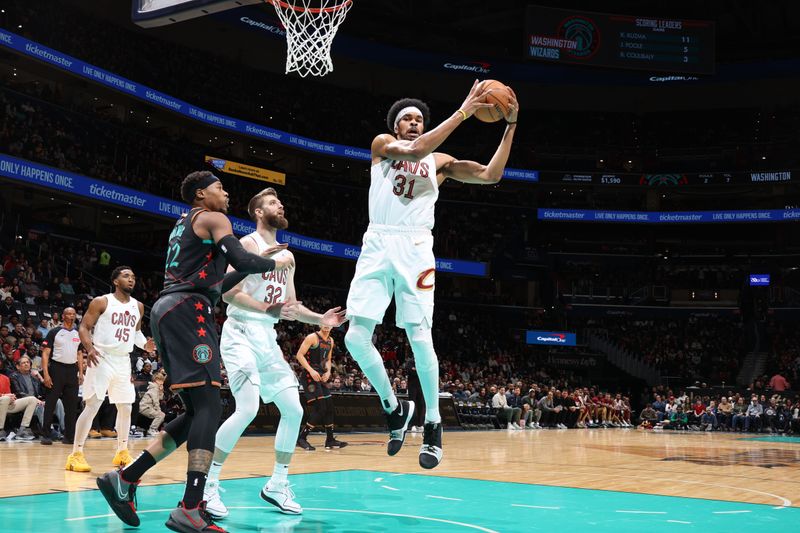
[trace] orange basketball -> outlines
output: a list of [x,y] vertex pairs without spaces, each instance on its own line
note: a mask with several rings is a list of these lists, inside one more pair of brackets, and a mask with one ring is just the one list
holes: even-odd
[[479,91],[492,90],[492,93],[486,97],[486,102],[494,105],[493,107],[483,108],[477,110],[474,114],[475,117],[484,122],[496,122],[502,120],[508,111],[508,107],[511,97],[511,93],[506,85],[496,80],[483,80],[479,86]]

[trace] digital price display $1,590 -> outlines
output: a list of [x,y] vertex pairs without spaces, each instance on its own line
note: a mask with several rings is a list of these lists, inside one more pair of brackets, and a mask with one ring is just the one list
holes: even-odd
[[533,6],[529,6],[526,15],[526,56],[531,59],[562,63],[567,63],[641,70],[714,74],[714,23],[710,21],[685,20],[582,12]]

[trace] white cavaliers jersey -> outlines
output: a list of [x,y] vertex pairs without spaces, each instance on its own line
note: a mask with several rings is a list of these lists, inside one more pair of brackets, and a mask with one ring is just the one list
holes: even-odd
[[114,294],[110,293],[105,296],[107,303],[106,309],[98,318],[93,330],[93,343],[96,349],[104,355],[127,356],[133,351],[137,325],[141,317],[138,300],[132,298],[126,303],[119,301]]
[[[284,270],[279,272],[273,271],[249,275],[242,281],[242,291],[256,300],[270,304],[286,302],[288,272]],[[258,312],[242,308],[231,302],[227,309],[228,316],[243,320],[253,320],[275,323],[279,320],[262,312]],[[244,237],[254,240],[257,245],[259,254],[265,251],[269,246],[256,231]],[[287,251],[282,251],[272,256],[273,259],[288,255]]]
[[435,203],[439,194],[434,154],[430,154],[418,162],[384,159],[371,167],[371,180],[369,192],[369,219],[372,224],[395,226],[409,226],[433,228]]

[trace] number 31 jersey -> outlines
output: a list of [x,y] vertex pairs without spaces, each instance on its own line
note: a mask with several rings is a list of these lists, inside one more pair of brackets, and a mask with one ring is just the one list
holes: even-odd
[[371,180],[369,192],[369,223],[393,226],[404,226],[433,228],[435,203],[439,194],[434,154],[430,154],[418,162],[384,159],[371,167]]
[[[256,300],[270,304],[282,303],[286,301],[287,293],[287,281],[288,275],[287,270],[247,275],[242,284],[242,291]],[[229,303],[226,314],[239,320],[252,320],[271,323],[276,323],[278,320],[264,313],[242,308],[233,303]],[[251,238],[257,245],[259,254],[265,251],[269,246],[256,231],[242,238],[242,242]],[[270,257],[274,259],[289,255],[285,250]]]
[[93,343],[96,349],[104,355],[127,356],[133,351],[137,324],[141,318],[138,301],[131,297],[127,303],[120,302],[115,296],[113,292],[104,296],[107,301],[107,306],[104,312],[100,314],[94,327],[93,336]]

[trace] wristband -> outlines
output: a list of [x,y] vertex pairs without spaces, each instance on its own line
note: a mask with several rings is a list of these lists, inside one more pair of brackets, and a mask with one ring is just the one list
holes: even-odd
[[462,118],[462,120],[466,120],[468,117],[465,111],[461,109],[458,109],[457,112],[461,114]]

